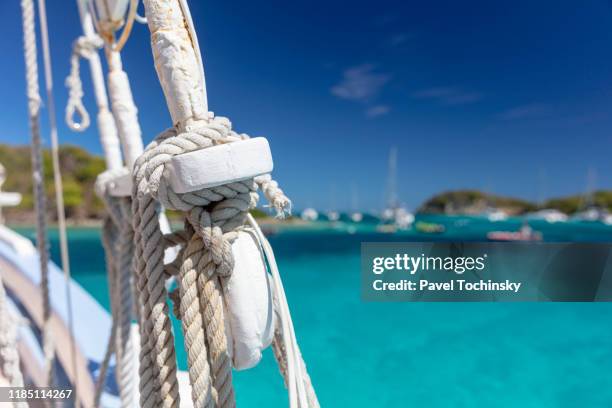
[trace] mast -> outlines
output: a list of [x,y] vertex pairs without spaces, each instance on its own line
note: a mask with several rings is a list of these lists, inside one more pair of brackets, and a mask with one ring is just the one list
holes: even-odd
[[197,40],[195,33],[191,34],[191,18],[184,19],[180,1],[145,0],[144,4],[151,34],[151,41],[155,66],[165,97],[173,123],[179,130],[183,130],[194,121],[208,119],[208,105],[201,62],[199,57],[196,53]]
[[397,154],[398,150],[395,146],[390,149],[388,168],[387,193],[387,208],[391,209],[395,209],[399,207],[397,189]]

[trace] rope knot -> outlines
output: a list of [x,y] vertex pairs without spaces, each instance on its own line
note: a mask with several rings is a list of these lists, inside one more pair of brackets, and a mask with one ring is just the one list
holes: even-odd
[[210,260],[214,265],[214,269],[210,268],[205,268],[205,272],[210,277],[214,273],[223,277],[227,277],[231,274],[234,264],[231,243],[236,236],[231,232],[224,233],[221,227],[213,224],[211,214],[202,207],[197,207],[188,213],[187,217],[195,232],[200,238],[204,246],[210,255]]
[[[90,117],[83,103],[82,99],[84,95],[80,75],[80,57],[89,59],[93,57],[99,48],[104,45],[103,39],[96,35],[91,37],[85,36],[81,36],[76,39],[73,44],[73,51],[71,57],[71,70],[69,75],[65,81],[66,86],[69,90],[69,99],[66,107],[65,118],[67,125],[71,130],[81,132],[87,129],[90,124]],[[75,120],[75,114],[79,116],[79,120]]]

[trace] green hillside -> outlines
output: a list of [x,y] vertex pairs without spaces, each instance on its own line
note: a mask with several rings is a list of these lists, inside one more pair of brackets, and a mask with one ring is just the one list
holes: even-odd
[[[64,197],[67,217],[77,222],[90,218],[97,218],[102,214],[103,206],[101,202],[94,193],[94,185],[97,175],[106,169],[103,158],[91,154],[79,147],[64,144],[60,149],[60,162],[64,191]],[[15,146],[0,144],[0,163],[6,168],[7,178],[2,188],[3,191],[22,193],[23,199],[20,205],[15,208],[7,208],[3,210],[12,221],[26,221],[32,219],[33,211],[33,204],[31,160],[30,146]],[[52,220],[56,218],[54,186],[52,172],[52,162],[50,152],[46,149],[43,155],[45,188],[48,199],[49,216]]]
[[612,191],[598,191],[592,194],[591,198],[587,200],[583,195],[576,195],[551,199],[540,205],[529,201],[516,198],[489,194],[476,190],[457,190],[440,193],[428,199],[417,211],[424,213],[474,214],[481,213],[489,207],[499,208],[510,214],[524,214],[538,209],[547,208],[557,209],[567,214],[571,214],[590,205],[608,209],[612,212]]

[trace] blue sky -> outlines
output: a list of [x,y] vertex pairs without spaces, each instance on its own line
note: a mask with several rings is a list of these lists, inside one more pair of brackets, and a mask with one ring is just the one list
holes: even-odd
[[[612,188],[612,3],[607,1],[563,2],[392,1],[364,2],[329,1],[287,2],[275,1],[257,2],[237,0],[232,2],[190,2],[203,53],[211,111],[231,118],[237,131],[270,138],[275,162],[275,176],[299,208],[306,206],[349,208],[353,201],[351,190],[356,189],[358,206],[369,210],[383,206],[387,160],[390,148],[396,145],[399,151],[398,182],[400,200],[413,208],[434,193],[447,189],[474,188],[532,199],[584,192],[589,168],[597,174],[597,188]],[[23,144],[29,141],[26,108],[19,1],[0,2],[0,15],[6,16],[0,29],[2,102],[0,112],[0,142]],[[153,66],[147,26],[137,25],[123,53],[125,69],[130,76],[146,142],[171,123]],[[80,33],[76,8],[71,1],[48,0],[49,20],[61,142],[81,145],[93,152],[101,153],[95,126],[81,135],[70,132],[62,122],[67,93],[63,83],[68,72],[71,43]],[[88,69],[82,69],[86,106],[92,114],[95,108]]]

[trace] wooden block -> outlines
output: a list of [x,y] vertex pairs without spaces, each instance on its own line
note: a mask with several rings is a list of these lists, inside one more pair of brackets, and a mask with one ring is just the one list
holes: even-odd
[[17,206],[21,201],[22,197],[20,193],[8,192],[0,192],[0,207]]
[[252,231],[248,230],[238,232],[238,237],[232,244],[232,251],[235,261],[234,268],[230,277],[224,284],[225,293],[226,323],[226,333],[228,341],[228,347],[231,351],[233,366],[236,370],[242,370],[250,368],[258,364],[262,357],[262,351],[272,343],[276,322],[273,301],[273,284],[269,278],[263,254]]
[[132,192],[132,178],[131,174],[126,173],[116,178],[109,183],[108,190],[110,195],[114,197],[127,197],[131,196]]
[[243,180],[272,172],[273,163],[268,141],[262,137],[258,137],[216,146],[175,156],[170,161],[166,166],[166,175],[173,190],[177,193],[186,193]]

